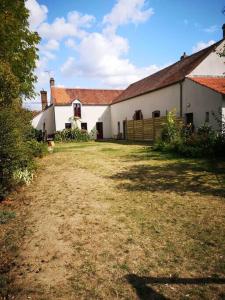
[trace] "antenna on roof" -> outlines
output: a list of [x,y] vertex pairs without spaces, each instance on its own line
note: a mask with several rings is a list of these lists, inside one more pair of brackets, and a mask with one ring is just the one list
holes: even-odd
[[[46,70],[43,72],[48,73],[49,78],[50,80],[50,77],[54,77],[53,71],[54,70]],[[52,75],[53,75],[53,76],[52,76]]]

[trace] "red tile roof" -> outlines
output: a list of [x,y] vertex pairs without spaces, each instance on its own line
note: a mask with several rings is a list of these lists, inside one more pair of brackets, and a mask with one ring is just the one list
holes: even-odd
[[132,84],[112,102],[115,103],[123,101],[140,95],[148,93],[153,91],[176,83],[183,80],[190,73],[223,41],[220,41],[192,55],[188,56],[169,66],[139,81]]
[[79,99],[82,104],[91,105],[106,105],[111,104],[112,101],[121,94],[122,90],[113,90],[91,89],[82,89],[64,88],[52,87],[51,89],[52,103],[56,105],[67,105],[71,104],[74,100]]
[[224,94],[225,94],[225,77],[190,77],[188,78],[195,82],[211,89],[219,93]]

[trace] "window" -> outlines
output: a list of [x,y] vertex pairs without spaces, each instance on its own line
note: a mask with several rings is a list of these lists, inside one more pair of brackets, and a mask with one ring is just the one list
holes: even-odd
[[135,110],[135,113],[133,117],[134,120],[142,120],[143,119],[143,115],[141,110],[137,110],[136,112]]
[[81,107],[80,103],[75,103],[74,106],[74,116],[77,117],[81,118]]
[[209,122],[209,112],[206,112],[205,115],[205,122]]
[[65,123],[65,129],[71,129],[71,123]]
[[161,111],[157,110],[152,112],[152,117],[154,118],[156,118],[160,117],[160,112]]
[[118,134],[120,134],[120,122],[118,122]]
[[81,128],[82,130],[86,130],[87,132],[87,123],[81,123]]

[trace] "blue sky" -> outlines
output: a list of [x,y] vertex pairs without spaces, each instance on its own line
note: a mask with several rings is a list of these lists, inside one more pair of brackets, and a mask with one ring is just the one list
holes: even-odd
[[[118,0],[66,0],[62,1],[50,0],[27,0],[26,5],[30,12],[30,29],[38,32],[42,39],[39,48],[39,58],[36,71],[38,81],[36,87],[37,92],[43,89],[49,90],[49,77],[53,76],[57,85],[64,87],[104,88],[123,88],[135,81],[149,75],[178,60],[184,51],[189,55],[223,38],[221,26],[225,21],[225,16],[221,13],[225,4],[223,0]],[[40,100],[39,96],[29,103],[29,108],[38,109]]]

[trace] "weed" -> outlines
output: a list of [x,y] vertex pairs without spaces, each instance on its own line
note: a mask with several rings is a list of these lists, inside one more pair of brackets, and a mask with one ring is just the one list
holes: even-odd
[[16,212],[10,211],[1,210],[0,213],[0,224],[4,224],[8,223],[11,219],[15,218],[16,214],[14,213]]

